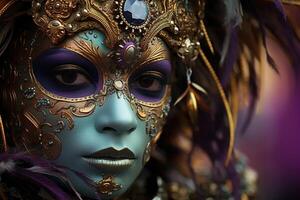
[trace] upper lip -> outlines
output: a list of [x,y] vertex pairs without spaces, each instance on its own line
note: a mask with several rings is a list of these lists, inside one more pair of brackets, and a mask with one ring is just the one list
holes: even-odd
[[120,150],[116,150],[115,148],[111,147],[109,148],[103,149],[86,156],[83,157],[87,158],[102,159],[135,159],[135,156],[133,152],[127,148],[124,148]]

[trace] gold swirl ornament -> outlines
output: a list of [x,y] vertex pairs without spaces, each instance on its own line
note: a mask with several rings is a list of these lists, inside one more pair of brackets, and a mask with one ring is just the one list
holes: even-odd
[[120,190],[122,187],[122,186],[114,182],[113,177],[113,176],[108,175],[104,175],[102,180],[97,183],[97,190],[100,194],[105,195],[111,195],[112,193],[112,192]]

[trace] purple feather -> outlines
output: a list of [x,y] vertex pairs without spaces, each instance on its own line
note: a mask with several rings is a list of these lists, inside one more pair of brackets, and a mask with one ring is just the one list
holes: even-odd
[[45,176],[42,175],[37,173],[33,173],[27,170],[21,169],[17,169],[12,173],[16,176],[21,177],[25,179],[29,180],[29,182],[33,182],[33,183],[38,185],[47,190],[51,195],[52,196],[56,198],[54,199],[61,200],[67,200],[71,199],[69,195],[64,192],[61,188],[59,188],[57,184]]
[[276,7],[279,12],[284,18],[286,21],[287,18],[286,14],[285,14],[283,6],[281,0],[274,0],[274,3]]
[[229,31],[230,37],[228,46],[228,50],[227,50],[225,59],[222,65],[222,69],[221,74],[222,72],[221,81],[222,85],[225,86],[227,85],[230,79],[230,75],[231,76],[234,64],[235,64],[238,57],[238,38],[237,27],[234,27],[232,25]]
[[[2,163],[2,168],[0,171],[8,173],[10,176],[15,177],[26,182],[29,182],[48,191],[51,196],[58,200],[63,200],[74,199],[74,195],[77,196],[77,199],[81,199],[81,198],[69,182],[68,182],[71,189],[73,189],[73,194],[66,193],[59,185],[58,183],[51,179],[51,177],[56,177],[62,180],[68,180],[65,174],[66,168],[60,167],[53,164],[46,160],[43,160],[32,155],[26,155],[22,153],[16,153],[14,154],[0,154],[0,163]],[[26,162],[25,166],[18,164],[21,162]],[[7,163],[11,165],[7,167],[4,167]]]

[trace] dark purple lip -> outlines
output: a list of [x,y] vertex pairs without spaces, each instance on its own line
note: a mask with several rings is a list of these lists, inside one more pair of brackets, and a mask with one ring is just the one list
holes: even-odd
[[104,149],[103,149],[86,156],[82,156],[86,158],[103,159],[103,158],[110,159],[135,159],[135,156],[133,152],[127,148],[124,148],[120,150],[117,150],[112,147]]

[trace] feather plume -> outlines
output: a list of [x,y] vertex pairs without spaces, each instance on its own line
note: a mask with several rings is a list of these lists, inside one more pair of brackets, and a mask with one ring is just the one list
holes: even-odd
[[0,23],[1,28],[0,31],[0,56],[2,55],[8,46],[11,40],[13,33],[13,25],[12,23],[2,24]]

